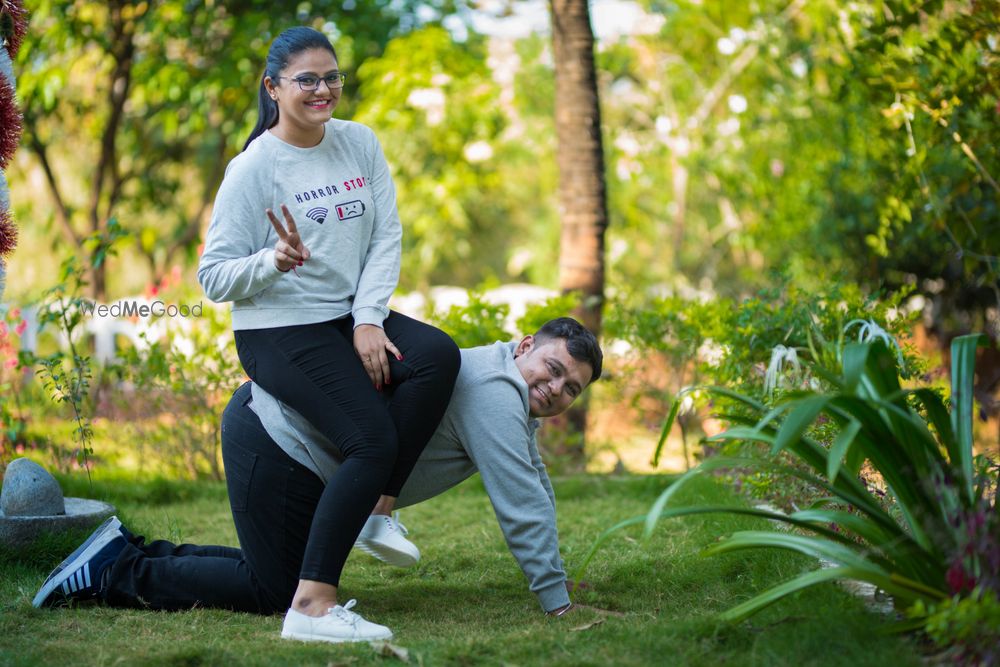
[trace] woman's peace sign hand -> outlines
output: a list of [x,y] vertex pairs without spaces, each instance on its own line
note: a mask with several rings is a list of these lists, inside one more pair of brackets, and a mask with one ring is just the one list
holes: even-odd
[[279,271],[286,272],[302,263],[310,258],[310,252],[304,245],[298,232],[295,222],[286,205],[282,204],[281,209],[287,224],[287,231],[271,209],[266,209],[266,213],[279,238],[278,242],[275,247],[274,264]]

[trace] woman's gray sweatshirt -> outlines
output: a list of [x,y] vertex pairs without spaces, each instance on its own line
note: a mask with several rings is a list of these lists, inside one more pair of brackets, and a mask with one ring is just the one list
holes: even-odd
[[[313,148],[296,148],[266,131],[230,162],[218,192],[197,276],[208,298],[216,302],[232,301],[233,329],[255,329],[321,322],[354,314],[355,326],[366,323],[380,326],[389,313],[387,303],[397,285],[400,261],[401,229],[393,181],[379,142],[369,127],[353,122],[332,119],[326,123],[323,140]],[[300,267],[284,274],[274,266],[274,248],[279,238],[264,212],[270,207],[284,224],[280,206],[287,204],[311,258]]]

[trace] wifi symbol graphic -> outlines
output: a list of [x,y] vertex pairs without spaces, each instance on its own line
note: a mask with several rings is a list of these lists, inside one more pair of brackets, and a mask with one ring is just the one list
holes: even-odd
[[306,213],[306,217],[320,224],[324,223],[329,211],[327,208],[320,207],[316,207],[311,209]]

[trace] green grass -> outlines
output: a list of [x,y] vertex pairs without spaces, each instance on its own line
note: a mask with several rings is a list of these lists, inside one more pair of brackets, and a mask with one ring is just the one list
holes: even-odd
[[[358,598],[360,613],[395,630],[394,644],[410,650],[410,664],[437,665],[919,665],[919,652],[910,639],[878,635],[879,619],[835,585],[820,586],[784,601],[739,625],[720,624],[714,615],[796,572],[815,567],[808,559],[792,554],[761,552],[704,558],[698,550],[737,528],[762,528],[761,521],[725,515],[664,522],[648,545],[638,540],[638,530],[618,532],[593,560],[586,577],[591,588],[578,594],[577,601],[623,614],[604,617],[581,609],[556,620],[544,617],[503,540],[482,487],[474,481],[422,505],[403,511],[403,519],[423,554],[418,567],[398,571],[357,552],[351,556],[342,579],[341,599]],[[337,665],[400,664],[395,658],[382,657],[368,645],[322,645],[280,640],[281,615],[266,617],[203,609],[169,613],[121,610],[93,606],[58,610],[33,610],[29,601],[46,574],[79,540],[80,535],[59,535],[18,554],[0,550],[0,665]],[[67,493],[114,501],[125,524],[148,537],[207,543],[237,544],[223,484],[96,479],[92,489],[83,478],[61,479]],[[620,519],[646,511],[666,483],[667,477],[589,477],[556,480],[563,555],[570,570],[583,559],[597,534]],[[729,491],[707,481],[686,491],[689,502],[738,503]]]

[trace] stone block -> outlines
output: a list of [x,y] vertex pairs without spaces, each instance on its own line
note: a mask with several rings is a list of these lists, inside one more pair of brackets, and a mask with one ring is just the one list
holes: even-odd
[[36,517],[62,515],[66,513],[63,494],[60,486],[53,476],[42,467],[29,459],[21,458],[13,461],[7,466],[0,495],[0,512],[7,517]]

